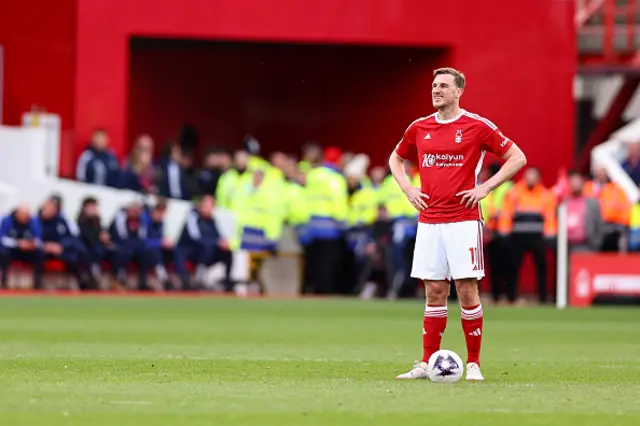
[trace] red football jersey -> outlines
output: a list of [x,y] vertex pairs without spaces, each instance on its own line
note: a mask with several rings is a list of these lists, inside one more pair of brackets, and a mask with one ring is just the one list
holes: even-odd
[[407,128],[402,139],[396,146],[396,153],[403,158],[418,163],[422,192],[430,197],[427,201],[428,208],[420,212],[419,221],[423,223],[447,223],[481,219],[480,206],[469,208],[460,203],[461,197],[456,193],[474,188],[483,162],[485,150],[502,157],[513,144],[511,140],[503,135],[493,123],[483,117],[463,110],[457,118],[444,121],[438,119],[436,114],[416,120]]

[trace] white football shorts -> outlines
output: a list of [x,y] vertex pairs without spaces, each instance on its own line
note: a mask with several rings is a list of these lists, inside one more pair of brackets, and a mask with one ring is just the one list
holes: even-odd
[[482,225],[481,221],[462,221],[453,223],[431,224],[419,223],[417,232],[411,276],[423,280],[436,280],[474,278],[480,279],[484,277],[484,262]]

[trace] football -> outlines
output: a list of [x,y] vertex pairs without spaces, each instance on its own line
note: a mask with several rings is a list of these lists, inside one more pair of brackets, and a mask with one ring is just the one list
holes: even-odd
[[439,350],[430,357],[427,368],[427,374],[431,381],[439,383],[454,383],[460,380],[463,374],[464,369],[464,365],[459,355],[452,351],[448,350]]

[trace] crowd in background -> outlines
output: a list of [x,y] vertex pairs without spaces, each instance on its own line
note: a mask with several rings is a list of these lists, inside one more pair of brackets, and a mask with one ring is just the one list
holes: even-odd
[[[154,162],[154,142],[145,134],[137,140],[127,161],[122,165],[109,149],[108,133],[98,130],[77,163],[78,180],[184,200],[200,200],[187,220],[184,230],[175,248],[163,237],[162,222],[165,204],[124,206],[109,229],[101,230],[96,199],[86,199],[76,223],[60,216],[59,199],[49,199],[32,219],[24,205],[8,216],[2,224],[3,285],[10,260],[16,259],[40,265],[45,258],[58,258],[66,262],[83,287],[93,287],[103,261],[108,260],[114,282],[121,282],[128,263],[138,264],[140,288],[147,288],[146,273],[153,270],[167,288],[200,289],[205,268],[221,261],[228,271],[220,289],[231,290],[235,287],[229,276],[233,250],[242,249],[256,255],[256,259],[276,255],[284,224],[293,227],[303,251],[304,271],[300,292],[318,294],[358,294],[362,297],[414,297],[419,287],[410,274],[418,216],[385,167],[370,167],[367,155],[344,153],[335,147],[321,148],[317,143],[308,143],[301,148],[301,157],[276,151],[267,160],[261,156],[259,141],[249,137],[236,152],[213,148],[204,155],[199,168],[195,168],[193,151],[181,144],[170,144],[158,161]],[[495,303],[519,303],[518,283],[524,256],[532,253],[537,273],[539,302],[547,302],[549,255],[556,247],[558,203],[566,200],[568,236],[570,251],[640,252],[640,204],[632,206],[621,189],[608,178],[605,168],[595,167],[592,179],[573,171],[550,188],[543,186],[539,170],[530,166],[518,182],[507,181],[482,201],[487,268]],[[235,212],[238,232],[228,241],[221,237],[211,216],[215,205]],[[640,183],[640,144],[630,145],[629,156],[622,166],[636,183]],[[480,171],[479,182],[488,179],[500,166],[492,164]],[[416,186],[420,185],[417,170],[408,162],[406,171]],[[178,282],[171,284],[167,270],[170,265],[177,272]],[[189,279],[188,264],[195,265],[195,280]]]
[[[85,290],[97,290],[100,285],[103,264],[108,266],[112,289],[127,287],[127,273],[131,264],[136,266],[138,274],[138,289],[143,290],[197,290],[203,287],[206,268],[220,262],[226,266],[226,278],[220,285],[227,290],[231,289],[229,278],[232,259],[228,241],[222,237],[213,218],[214,202],[211,196],[204,196],[189,214],[183,229],[177,241],[170,242],[164,235],[164,218],[168,203],[162,198],[153,205],[144,205],[134,202],[121,208],[107,228],[103,228],[98,200],[92,197],[84,198],[76,219],[67,218],[62,212],[62,198],[55,194],[46,200],[34,215],[30,212],[29,206],[22,204],[1,220],[0,227],[1,286],[7,288],[9,267],[16,261],[32,266],[35,289],[42,289],[45,262],[52,260],[62,262],[68,272],[75,276],[79,288]],[[152,289],[147,279],[150,272],[155,272],[159,285]],[[178,281],[172,280],[168,271],[170,265],[175,271]],[[193,266],[194,274],[189,273],[189,265]]]

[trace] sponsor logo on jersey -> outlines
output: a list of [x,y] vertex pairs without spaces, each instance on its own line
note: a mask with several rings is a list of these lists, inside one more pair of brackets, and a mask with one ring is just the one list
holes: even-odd
[[430,140],[431,138],[430,133],[427,133],[425,137],[423,138],[426,140]]
[[460,154],[433,154],[429,153],[423,155],[422,162],[422,167],[430,168],[433,167],[462,167],[464,159],[464,155]]

